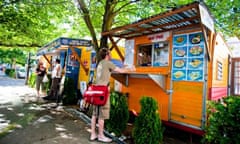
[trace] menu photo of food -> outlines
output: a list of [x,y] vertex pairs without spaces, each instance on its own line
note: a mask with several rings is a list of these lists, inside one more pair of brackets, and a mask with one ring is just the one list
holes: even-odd
[[172,76],[172,80],[186,80],[186,71],[184,70],[173,70]]
[[175,35],[173,38],[173,42],[174,46],[182,46],[187,44],[187,35]]
[[192,33],[194,34],[190,34],[189,37],[189,43],[192,44],[199,44],[203,42],[203,34],[201,33]]
[[187,75],[187,80],[192,81],[202,81],[203,79],[203,70],[188,70]]
[[204,62],[203,58],[189,58],[188,61],[188,68],[191,69],[203,69],[203,62]]
[[185,57],[187,53],[187,47],[175,47],[174,50],[174,57]]
[[202,45],[189,45],[188,48],[188,55],[189,57],[196,56],[201,56],[202,57],[204,53],[204,46]]
[[186,68],[186,62],[187,62],[186,58],[176,58],[178,59],[174,59],[173,62],[173,68],[184,69]]

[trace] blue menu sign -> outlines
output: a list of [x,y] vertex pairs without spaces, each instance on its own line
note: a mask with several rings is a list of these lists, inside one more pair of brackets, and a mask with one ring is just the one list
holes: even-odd
[[204,53],[205,55],[204,48],[204,41],[202,32],[196,32],[194,33],[183,34],[175,35],[173,37],[173,44],[172,65],[172,80],[177,81],[203,81],[204,79]]

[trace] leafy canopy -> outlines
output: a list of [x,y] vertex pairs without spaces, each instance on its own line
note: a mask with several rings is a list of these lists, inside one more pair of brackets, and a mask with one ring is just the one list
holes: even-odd
[[[49,42],[58,37],[62,36],[79,38],[83,38],[86,36],[91,36],[94,40],[101,39],[101,33],[103,30],[107,30],[117,26],[128,24],[140,19],[165,11],[177,6],[193,2],[193,0],[161,0],[161,2],[158,0],[2,0],[0,3],[0,47],[39,47]],[[240,4],[238,0],[224,0],[220,1],[216,0],[204,0],[216,20],[217,29],[221,31],[226,35],[231,36],[236,36],[240,39],[240,24],[239,20],[240,14]],[[84,19],[87,13],[89,20]],[[82,2],[86,7],[80,7]],[[91,22],[92,27],[87,26]]]

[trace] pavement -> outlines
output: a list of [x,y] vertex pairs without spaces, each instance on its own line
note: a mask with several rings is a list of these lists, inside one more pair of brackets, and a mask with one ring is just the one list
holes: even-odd
[[[71,106],[61,106],[56,107],[55,103],[50,103],[37,98],[36,95],[35,89],[29,87],[24,85],[25,81],[24,79],[13,79],[6,76],[0,70],[0,144],[65,144],[97,144],[102,143],[97,141],[89,142],[90,130],[90,120],[88,116],[83,113],[78,111],[77,107]],[[111,143],[123,143],[125,142],[119,142],[115,137],[111,137],[116,140]],[[106,132],[107,136],[110,134]]]
[[[76,110],[79,108],[76,106],[64,106],[60,105],[56,107],[56,103],[50,103],[36,97],[36,90],[25,85],[25,79],[13,79],[8,77],[0,70],[0,144],[99,144],[102,142],[94,141],[89,141],[90,133],[90,118],[85,114]],[[200,140],[198,139],[193,143],[191,138],[191,142],[189,142],[189,138],[182,132],[177,132],[175,129],[170,131],[165,130],[164,136],[164,140],[163,144],[200,144]],[[129,139],[123,141],[124,137],[117,138],[111,135],[105,130],[106,135],[112,138],[113,140],[112,144],[133,144]],[[128,132],[131,134],[131,131]]]

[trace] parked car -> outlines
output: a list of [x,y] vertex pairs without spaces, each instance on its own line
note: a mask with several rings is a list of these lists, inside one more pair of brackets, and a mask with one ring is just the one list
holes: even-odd
[[26,71],[24,67],[23,67],[21,68],[20,68],[16,70],[17,74],[17,78],[25,78],[26,76]]

